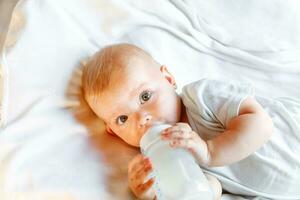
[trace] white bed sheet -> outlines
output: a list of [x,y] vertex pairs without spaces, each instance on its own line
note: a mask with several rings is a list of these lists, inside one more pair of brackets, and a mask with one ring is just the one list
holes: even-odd
[[[233,0],[222,2],[215,0],[208,1],[176,0],[170,1],[96,0],[24,0],[19,2],[14,12],[1,61],[4,71],[4,94],[2,115],[4,122],[0,135],[0,199],[12,199],[16,197],[23,199],[43,198],[47,199],[133,199],[126,184],[127,161],[139,151],[127,145],[118,139],[103,133],[103,125],[85,106],[80,97],[80,62],[105,45],[114,42],[131,42],[149,51],[159,62],[168,66],[177,79],[179,90],[185,84],[203,77],[242,80],[250,82],[256,87],[257,93],[273,97],[283,96],[300,98],[300,91],[297,86],[300,82],[300,60],[298,56],[300,47],[300,10],[298,1],[268,0],[253,0],[249,1]],[[222,200],[247,198],[233,195],[223,195]]]

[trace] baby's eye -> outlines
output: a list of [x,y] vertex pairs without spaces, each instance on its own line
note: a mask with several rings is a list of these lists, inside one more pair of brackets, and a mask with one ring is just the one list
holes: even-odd
[[117,124],[121,125],[125,123],[127,121],[128,117],[129,116],[123,115],[122,115],[118,117],[116,121],[117,121]]
[[143,91],[140,95],[140,100],[141,104],[143,104],[151,98],[152,93],[149,91]]

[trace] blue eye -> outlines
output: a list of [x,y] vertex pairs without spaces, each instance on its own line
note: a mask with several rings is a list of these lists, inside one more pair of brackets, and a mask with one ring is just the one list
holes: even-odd
[[144,104],[146,101],[150,100],[150,99],[152,95],[153,94],[149,91],[144,91],[140,94],[140,98],[139,96],[141,104]]
[[127,121],[128,117],[129,116],[123,115],[122,115],[118,117],[116,121],[117,121],[117,124],[121,124],[120,125],[125,123]]

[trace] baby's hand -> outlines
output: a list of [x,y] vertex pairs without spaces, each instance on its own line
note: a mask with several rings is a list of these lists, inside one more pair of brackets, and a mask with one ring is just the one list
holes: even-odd
[[128,168],[128,178],[129,186],[134,194],[139,198],[142,199],[149,199],[153,200],[155,197],[155,193],[152,187],[154,183],[154,179],[152,178],[146,181],[147,176],[151,173],[153,169],[149,159],[140,154],[139,154],[133,158],[130,162]]
[[193,131],[189,125],[190,124],[184,123],[177,123],[173,126],[168,128],[163,131],[162,130],[161,138],[164,140],[169,140],[169,143],[171,147],[179,147],[184,148],[191,152],[200,164],[205,165],[209,165],[210,159],[210,155],[208,150],[207,143],[203,140],[200,137],[197,133]]

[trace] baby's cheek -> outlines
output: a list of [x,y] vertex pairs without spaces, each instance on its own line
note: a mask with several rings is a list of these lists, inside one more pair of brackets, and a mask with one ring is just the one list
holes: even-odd
[[177,108],[177,103],[176,98],[172,95],[166,94],[166,91],[165,91],[161,93],[166,95],[160,95],[156,102],[155,101],[155,105],[157,116],[156,116],[158,120],[164,121],[169,123],[173,123],[176,122],[177,116],[176,112]]
[[171,105],[168,105],[164,106],[161,110],[161,116],[163,117],[165,121],[170,123],[174,122],[176,118],[175,119],[175,114],[174,110],[171,109],[173,108],[169,106]]
[[139,139],[135,137],[136,138],[131,138],[127,137],[126,139],[122,139],[128,144],[136,147],[139,147],[139,140],[141,139]]

